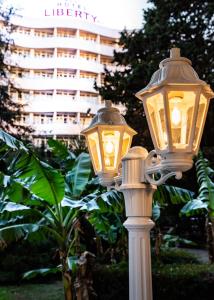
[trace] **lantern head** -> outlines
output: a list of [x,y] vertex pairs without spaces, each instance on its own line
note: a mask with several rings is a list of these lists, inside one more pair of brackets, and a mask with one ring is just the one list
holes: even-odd
[[209,101],[214,95],[209,85],[205,82],[199,79],[198,75],[191,66],[191,61],[186,58],[180,56],[180,48],[172,48],[170,52],[170,57],[162,61],[159,66],[159,70],[154,73],[148,85],[136,94],[139,99],[143,101],[144,108],[153,141],[157,154],[161,155],[162,159],[161,163],[163,169],[175,171],[186,171],[192,167],[192,158],[198,151],[202,135],[208,109]]
[[124,118],[119,112],[119,110],[111,106],[111,101],[106,101],[106,106],[98,111],[88,128],[84,129],[81,133],[86,137],[87,143],[95,173],[99,176],[101,185],[108,186],[112,184],[116,175],[117,175],[119,167],[122,157],[126,155],[131,145],[133,135],[137,134],[132,128],[128,126]]

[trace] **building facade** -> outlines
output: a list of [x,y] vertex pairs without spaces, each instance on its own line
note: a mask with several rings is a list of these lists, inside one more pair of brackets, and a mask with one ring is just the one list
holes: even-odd
[[[113,68],[112,63],[113,52],[117,47],[116,43],[119,37],[119,31],[103,27],[93,22],[88,22],[80,18],[56,17],[48,15],[48,18],[16,18],[13,22],[16,26],[12,36],[14,42],[11,46],[11,55],[9,61],[10,66],[10,71],[14,84],[18,89],[11,90],[11,94],[14,100],[24,104],[24,112],[21,119],[21,123],[33,128],[33,138],[35,146],[40,146],[43,141],[50,137],[59,139],[68,143],[72,136],[79,135],[81,130],[89,124],[93,116],[102,105],[103,107],[103,101],[94,88],[95,81],[99,84],[101,83],[104,70],[104,66]],[[45,13],[50,14],[50,11]]]

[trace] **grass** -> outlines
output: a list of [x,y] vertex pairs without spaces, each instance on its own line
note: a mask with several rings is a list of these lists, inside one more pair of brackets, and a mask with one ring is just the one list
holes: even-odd
[[64,298],[62,283],[59,281],[49,284],[24,284],[20,286],[7,286],[1,287],[0,285],[0,300],[63,300]]

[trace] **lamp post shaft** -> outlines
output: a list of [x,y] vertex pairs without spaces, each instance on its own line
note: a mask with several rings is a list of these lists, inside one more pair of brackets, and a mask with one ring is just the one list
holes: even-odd
[[152,199],[156,186],[149,184],[141,183],[141,179],[142,169],[144,165],[141,161],[147,158],[148,152],[143,147],[135,147],[130,149],[127,155],[122,159],[122,184],[120,188],[124,195],[126,210],[126,215],[128,218],[124,224],[129,233],[129,300],[152,300],[152,285],[151,262],[150,239],[150,229],[154,226],[154,222],[150,218],[152,214]]
[[152,285],[151,262],[150,239],[150,231],[154,224],[149,218],[133,217],[129,217],[123,225],[129,230],[129,300],[152,300]]

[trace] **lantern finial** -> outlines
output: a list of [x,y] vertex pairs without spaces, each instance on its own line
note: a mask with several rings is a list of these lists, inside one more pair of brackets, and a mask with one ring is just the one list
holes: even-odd
[[179,58],[180,56],[180,48],[171,48],[170,51],[170,58]]
[[112,101],[110,100],[105,100],[105,107],[107,108],[111,108],[112,106]]

